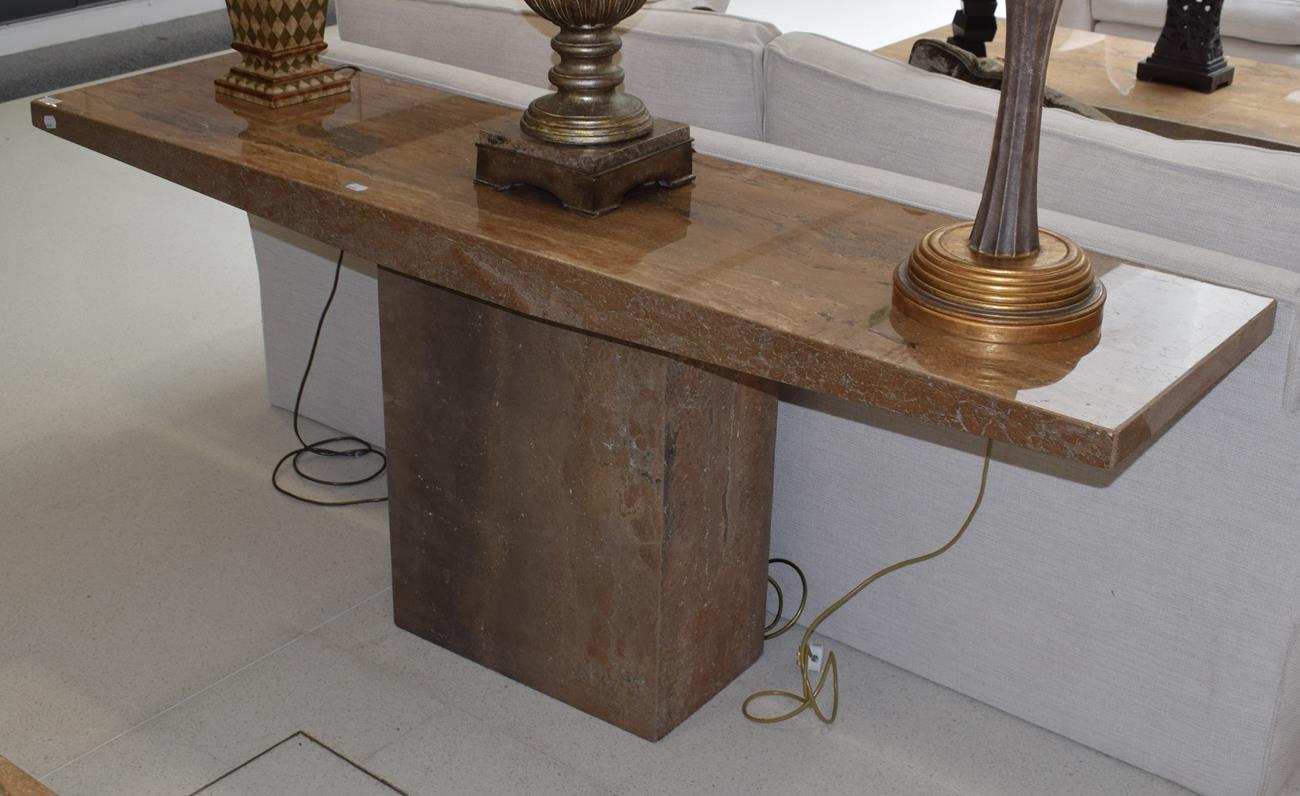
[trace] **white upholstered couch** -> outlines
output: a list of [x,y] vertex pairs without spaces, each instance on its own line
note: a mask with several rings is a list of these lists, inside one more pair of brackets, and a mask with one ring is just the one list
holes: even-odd
[[[1255,60],[1280,63],[1300,68],[1300,0],[1225,0],[1222,18],[1222,33],[1226,53]],[[1158,37],[1165,20],[1166,0],[1065,0],[1061,24],[1069,27],[1154,42]]]
[[[1174,426],[1119,473],[1105,474],[1020,450],[1000,449],[981,519],[954,555],[879,584],[825,627],[833,638],[1206,794],[1274,794],[1300,760],[1300,395],[1295,302],[1300,296],[1300,155],[1167,139],[1050,110],[1045,121],[1042,174],[1043,221],[1097,250],[1274,297],[1282,304],[1274,336]],[[693,123],[700,151],[960,216],[973,215],[987,160],[997,95],[808,34],[783,35],[767,24],[702,12],[655,10],[630,19],[624,59],[629,85],[657,114]],[[931,548],[949,535],[968,507],[982,442],[877,411],[788,391],[780,415],[772,552],[801,562],[812,578],[811,605],[822,607],[873,568]],[[545,25],[506,0],[340,0],[335,60],[520,108],[542,89],[548,58]],[[306,414],[339,429],[383,440],[374,265],[350,259],[304,405]],[[265,313],[268,377],[273,404],[290,407],[337,252],[253,218]]]

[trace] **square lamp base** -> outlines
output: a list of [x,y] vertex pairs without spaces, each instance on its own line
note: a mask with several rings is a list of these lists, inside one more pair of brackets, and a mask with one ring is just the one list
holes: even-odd
[[233,69],[226,75],[216,80],[216,93],[272,109],[296,105],[324,98],[349,93],[353,75],[340,73],[331,68],[325,67],[287,79],[269,80],[238,68]]
[[1235,68],[1222,58],[1208,65],[1192,64],[1153,55],[1138,64],[1137,75],[1139,80],[1187,87],[1206,93],[1211,93],[1232,84],[1235,74]]
[[653,130],[648,136],[621,143],[587,146],[554,144],[533,137],[522,130],[518,122],[513,120],[482,130],[479,137],[476,182],[503,191],[517,185],[528,185],[551,193],[567,208],[593,217],[603,215],[620,207],[624,197],[632,188],[654,182],[665,188],[675,188],[693,181],[693,148],[689,125],[657,119]]

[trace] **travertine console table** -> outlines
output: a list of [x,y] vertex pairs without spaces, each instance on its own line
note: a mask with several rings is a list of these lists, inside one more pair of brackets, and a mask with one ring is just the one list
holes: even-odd
[[928,212],[702,156],[691,188],[633,195],[621,211],[595,221],[564,211],[541,194],[496,192],[473,183],[477,131],[514,115],[514,111],[364,74],[350,98],[273,111],[214,100],[212,84],[234,57],[218,57],[65,94],[31,105],[35,126],[381,264],[380,300],[389,456],[395,611],[398,625],[645,737],[662,738],[761,654],[776,409],[776,384],[796,385],[1099,467],[1115,467],[1169,424],[1269,335],[1273,301],[1097,256],[1110,297],[1101,339],[1008,349],[961,342],[890,318],[891,274],[924,233],[948,221]]

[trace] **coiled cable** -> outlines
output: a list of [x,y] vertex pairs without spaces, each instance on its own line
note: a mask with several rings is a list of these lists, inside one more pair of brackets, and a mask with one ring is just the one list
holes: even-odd
[[[387,470],[387,459],[385,453],[366,441],[352,435],[341,435],[309,443],[304,438],[300,429],[301,406],[305,390],[316,356],[324,324],[338,290],[345,253],[341,250],[337,261],[330,292],[318,320],[309,355],[296,396],[293,412],[293,431],[301,446],[283,456],[272,469],[271,482],[276,491],[301,502],[324,507],[342,507],[386,502],[389,497],[383,496],[335,501],[324,501],[293,492],[280,484],[280,473],[286,463],[291,463],[293,471],[305,481],[329,487],[346,487],[359,486],[373,481]],[[321,457],[361,459],[375,457],[379,460],[376,470],[359,478],[334,480],[308,474],[301,467],[302,458],[309,455]],[[349,447],[329,447],[344,444]]]
[[769,560],[769,565],[776,564],[783,565],[793,570],[798,577],[801,585],[801,598],[797,611],[784,623],[780,622],[784,611],[784,593],[778,581],[769,574],[768,582],[775,591],[777,602],[775,617],[764,629],[764,641],[771,640],[781,636],[793,627],[801,617],[805,609],[808,596],[808,583],[803,570],[790,560],[782,558],[774,558]]
[[[789,720],[810,709],[824,723],[829,724],[834,722],[838,713],[839,699],[838,664],[833,650],[826,657],[824,667],[814,687],[810,675],[810,662],[812,655],[810,641],[815,632],[827,619],[869,586],[884,577],[905,568],[937,558],[952,549],[964,535],[977,515],[985,496],[994,442],[989,440],[986,447],[977,497],[969,513],[957,533],[943,546],[931,552],[885,567],[864,580],[817,616],[805,631],[796,654],[802,681],[802,692],[798,693],[777,689],[760,690],[750,695],[742,705],[742,714],[751,721],[763,724],[773,724]],[[766,697],[776,697],[795,702],[794,707],[783,713],[771,716],[760,716],[752,713],[751,703]],[[832,699],[829,715],[824,710],[819,700],[829,677],[832,685]],[[794,567],[804,585],[806,598],[806,579],[798,568]],[[793,621],[786,624],[780,632],[787,630]],[[781,605],[780,587],[776,587]],[[789,563],[782,559],[773,559],[782,563]],[[774,623],[780,620],[780,610]]]

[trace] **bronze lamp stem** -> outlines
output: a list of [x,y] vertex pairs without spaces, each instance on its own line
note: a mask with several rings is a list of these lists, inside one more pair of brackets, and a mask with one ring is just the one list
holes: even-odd
[[993,148],[981,202],[971,235],[971,246],[980,253],[997,256],[1022,256],[1040,251],[1038,219],[1037,188],[1041,127],[1046,86],[1046,71],[1054,32],[1062,2],[1058,0],[1036,0],[1032,2],[1010,3],[1007,25],[1006,65]]

